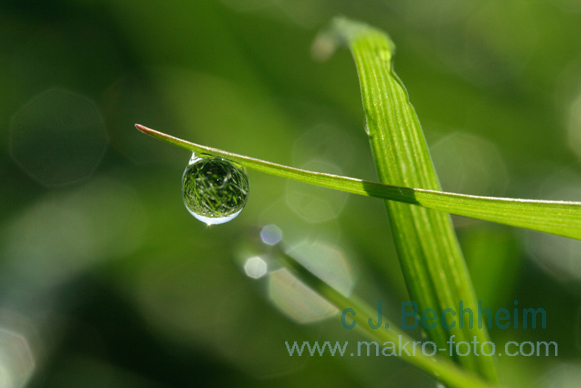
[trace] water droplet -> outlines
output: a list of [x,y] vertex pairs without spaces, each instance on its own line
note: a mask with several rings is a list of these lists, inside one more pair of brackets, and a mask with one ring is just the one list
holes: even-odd
[[243,169],[229,161],[220,157],[198,157],[193,154],[184,172],[182,179],[182,193],[185,206],[194,217],[207,224],[222,224],[235,218],[242,210],[247,202],[249,190],[249,184],[247,176]]

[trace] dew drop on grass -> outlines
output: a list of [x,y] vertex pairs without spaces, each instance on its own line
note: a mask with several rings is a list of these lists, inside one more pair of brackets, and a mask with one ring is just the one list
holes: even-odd
[[248,177],[242,168],[227,160],[220,157],[199,157],[193,154],[184,172],[182,179],[182,194],[184,203],[189,212],[197,219],[207,224],[222,224],[235,218],[243,209],[248,199],[249,187]]

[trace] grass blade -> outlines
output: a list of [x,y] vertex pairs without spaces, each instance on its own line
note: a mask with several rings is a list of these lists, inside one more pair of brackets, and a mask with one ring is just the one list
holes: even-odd
[[415,352],[408,354],[400,351],[399,344],[408,342],[412,344],[414,340],[383,316],[381,321],[389,323],[389,329],[380,328],[374,329],[364,323],[371,319],[377,319],[377,312],[363,301],[354,296],[345,296],[315,275],[299,262],[286,252],[277,244],[273,249],[274,256],[283,266],[292,271],[295,276],[341,311],[350,308],[356,311],[358,324],[354,327],[371,339],[377,341],[380,348],[386,343],[392,343],[404,360],[416,366],[432,376],[442,381],[450,388],[487,388],[498,387],[484,381],[475,374],[463,370],[450,360],[438,355],[428,356],[421,352]]
[[577,239],[581,239],[581,202],[531,200],[474,196],[389,185],[352,178],[294,168],[233,153],[189,142],[146,127],[142,125],[135,124],[139,130],[149,135],[193,152],[224,157],[236,162],[245,167],[273,175],[350,193],[416,205],[453,214],[515,226]]
[[[392,61],[394,45],[385,33],[368,25],[337,17],[328,32],[320,36],[318,42],[327,42],[332,46],[344,42],[350,49],[357,66],[370,143],[381,183],[440,191],[440,185],[423,134],[419,121],[404,86],[394,72]],[[464,307],[476,312],[478,305],[469,274],[449,215],[441,212],[391,201],[386,201],[393,236],[410,296],[419,306],[419,316],[428,308],[435,309],[438,317],[448,308],[455,308],[462,301]],[[441,348],[445,348],[448,339],[454,337],[459,341],[470,342],[474,339],[481,343],[490,342],[485,326],[481,329],[466,322],[452,327],[441,325],[427,331],[428,337]],[[465,356],[453,355],[457,363],[491,381],[497,381],[494,361],[492,357],[471,353]],[[458,311],[458,321],[467,317]]]

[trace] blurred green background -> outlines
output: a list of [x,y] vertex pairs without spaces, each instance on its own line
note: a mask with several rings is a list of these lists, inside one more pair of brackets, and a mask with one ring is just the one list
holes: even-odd
[[[277,225],[287,246],[342,279],[344,286],[375,306],[380,298],[389,317],[398,321],[399,302],[407,298],[382,201],[310,187],[249,171],[251,194],[245,210],[229,224],[206,227],[185,210],[180,195],[180,178],[190,155],[185,151],[146,137],[132,127],[136,122],[199,143],[292,166],[376,180],[365,132],[356,71],[346,49],[324,63],[314,62],[309,48],[317,32],[336,14],[360,19],[388,31],[398,48],[395,67],[418,111],[444,190],[463,193],[528,198],[575,200],[581,198],[581,8],[580,0],[502,1],[341,1],[319,0],[111,1],[80,0],[24,1],[2,0],[0,8],[0,387],[65,387],[178,387],[199,386],[276,387],[313,386],[435,387],[435,381],[395,357],[289,357],[284,341],[356,341],[363,338],[342,328],[338,316],[267,263],[269,274],[258,279],[264,260],[245,261],[253,254],[245,244],[265,225]],[[492,330],[491,335],[499,348],[507,341],[558,341],[558,357],[499,357],[502,380],[507,386],[572,387],[581,379],[581,244],[576,241],[463,218],[454,219],[477,292],[486,307],[533,307],[547,310],[547,329]]]

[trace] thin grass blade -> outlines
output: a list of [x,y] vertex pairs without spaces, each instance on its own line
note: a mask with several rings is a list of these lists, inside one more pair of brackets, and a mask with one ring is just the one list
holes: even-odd
[[577,239],[581,239],[581,202],[531,200],[475,196],[390,185],[347,177],[298,169],[189,142],[152,129],[136,123],[138,130],[151,136],[188,150],[202,154],[220,156],[234,161],[247,168],[277,176],[354,194],[416,205],[453,214],[525,228]]

